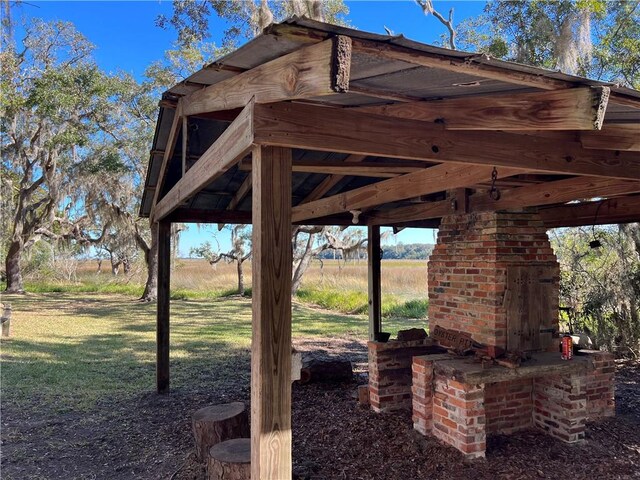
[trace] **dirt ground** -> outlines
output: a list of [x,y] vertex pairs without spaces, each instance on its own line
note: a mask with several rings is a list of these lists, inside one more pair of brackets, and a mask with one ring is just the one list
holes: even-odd
[[[622,362],[618,364],[616,396],[617,417],[588,426],[586,443],[569,446],[533,430],[512,435],[488,437],[487,460],[464,462],[456,451],[429,437],[423,437],[412,429],[410,413],[377,415],[355,402],[356,384],[365,382],[366,350],[363,342],[346,338],[327,341],[301,340],[296,344],[301,350],[319,355],[340,355],[353,360],[357,375],[353,383],[338,385],[293,385],[293,455],[294,479],[394,480],[427,479],[623,479],[640,478],[640,362]],[[249,383],[216,383],[213,378],[211,383],[194,389],[173,391],[168,397],[149,392],[125,398],[103,399],[90,412],[54,411],[39,407],[39,398],[32,398],[28,405],[2,405],[2,479],[166,479],[171,480],[204,479],[204,471],[194,459],[190,422],[191,414],[205,405],[240,400],[249,403]],[[247,355],[238,357],[238,369],[247,370]]]

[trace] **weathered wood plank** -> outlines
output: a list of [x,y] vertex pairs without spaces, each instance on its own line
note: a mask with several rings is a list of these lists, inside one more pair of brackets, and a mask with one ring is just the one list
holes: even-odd
[[175,148],[178,136],[182,123],[182,105],[181,101],[178,101],[175,110],[165,149],[163,153],[163,158],[157,180],[156,184],[150,213],[150,217],[154,218],[155,209],[160,199],[161,190],[162,190],[169,162],[173,155]]
[[369,324],[369,340],[372,341],[376,339],[376,334],[381,331],[382,302],[381,297],[381,249],[380,226],[368,226],[368,233],[367,251],[368,255],[368,302]]
[[361,107],[356,110],[363,112],[408,119],[439,123],[449,130],[599,130],[604,120],[610,89],[606,87],[584,87],[552,91],[478,96],[426,102],[399,103],[391,105]]
[[593,149],[640,152],[640,125],[605,125],[600,132],[580,132],[580,142],[584,148]]
[[[346,211],[370,208],[387,203],[406,199],[437,192],[445,189],[463,187],[474,184],[491,176],[491,168],[486,166],[475,166],[442,164],[421,171],[382,181],[339,194],[294,207],[292,216],[293,222],[330,215]],[[499,174],[500,178],[523,172],[519,169],[502,168]]]
[[292,263],[291,238],[291,153],[289,149],[264,147],[254,149],[252,178],[253,184],[253,264],[251,386],[251,477],[255,479],[289,479],[292,475],[291,440],[291,267]]
[[214,143],[163,198],[157,205],[153,218],[159,221],[177,208],[186,200],[201,190],[241,159],[251,150],[253,139],[253,102],[250,102],[239,115]]
[[[331,94],[344,88],[344,70],[349,71],[350,65],[343,64],[350,60],[350,56],[334,57],[334,44],[331,39],[317,44],[307,46],[203,89],[192,93],[183,99],[184,115],[193,115],[222,110],[227,110],[244,106],[255,96],[255,103],[267,103],[306,98]],[[342,45],[342,52],[346,49],[350,51],[349,46]]]
[[234,195],[226,209],[229,210],[235,210],[248,194],[251,190],[252,186],[252,176],[250,171],[239,188]]
[[[402,162],[393,163],[362,162],[357,164],[347,163],[340,161],[318,161],[298,160],[292,166],[292,172],[313,173],[347,176],[360,176],[385,178],[391,178],[399,175],[423,170],[427,166],[403,165]],[[240,170],[251,170],[251,164],[241,162],[239,166]]]
[[170,384],[170,365],[169,361],[170,343],[170,273],[171,251],[170,245],[171,229],[171,223],[167,221],[162,221],[153,225],[152,228],[157,228],[158,234],[157,263],[158,267],[157,294],[156,361],[156,376],[157,392],[161,394],[165,394],[169,392]]
[[298,104],[276,104],[272,105],[255,105],[255,141],[259,144],[292,147],[366,155],[439,162],[451,162],[502,167],[515,167],[533,171],[618,178],[640,179],[640,157],[633,152],[619,152],[585,149],[577,142],[552,140],[533,136],[489,131],[448,131],[441,125],[426,122],[359,113],[352,110],[329,108]]
[[449,200],[444,200],[435,202],[428,202],[385,210],[372,211],[367,213],[367,224],[372,225],[393,225],[420,220],[438,218],[455,213]]
[[511,189],[503,192],[499,200],[493,200],[486,194],[477,194],[470,197],[470,212],[493,210],[505,210],[530,206],[548,205],[576,200],[580,200],[606,196],[640,192],[640,181],[632,181],[612,179],[601,179],[589,177],[578,177]]
[[625,223],[640,222],[640,196],[632,196],[628,197],[616,197],[604,200],[543,208],[538,211],[547,228],[568,227],[575,227],[580,226]]

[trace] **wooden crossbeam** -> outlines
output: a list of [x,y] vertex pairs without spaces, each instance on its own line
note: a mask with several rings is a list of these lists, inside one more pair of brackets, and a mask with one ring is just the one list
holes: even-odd
[[307,46],[230,78],[194,92],[183,98],[184,115],[192,115],[243,107],[255,96],[255,103],[268,103],[333,94],[348,89],[351,44],[349,37],[338,37],[313,45]]
[[247,176],[232,198],[227,207],[227,210],[235,210],[248,194],[251,190],[252,186],[252,176],[250,171]]
[[[331,175],[327,177],[319,184],[314,189],[306,198],[301,201],[302,204],[317,200],[321,198],[344,178],[344,175]],[[357,163],[362,162],[366,159],[366,155],[349,155],[344,161],[344,163]]]
[[622,125],[605,125],[601,131],[597,132],[580,132],[580,142],[584,148],[593,149],[640,152],[640,125],[631,124],[627,125]]
[[[156,184],[150,213],[150,217],[154,219],[155,209],[160,198],[160,194],[164,184],[164,180],[168,167],[169,162],[173,155],[176,144],[179,131],[182,125],[182,104],[179,100],[175,108],[174,115],[167,140],[167,144],[163,153],[163,158],[157,180]],[[165,107],[166,112],[167,107]]]
[[[516,209],[528,207],[558,204],[576,200],[613,195],[620,195],[640,192],[640,182],[634,181],[611,179],[599,179],[588,177],[578,177],[516,188],[502,191],[500,200],[495,201],[486,193],[477,193],[469,197],[469,212]],[[433,219],[456,213],[455,206],[450,199],[391,209],[367,212],[367,224],[376,225],[402,224],[408,222]],[[632,208],[637,205],[634,201],[620,202],[620,218],[638,218],[640,210],[633,212]],[[573,226],[572,222],[569,217],[569,210],[558,210],[564,214],[559,217],[558,226]],[[584,221],[584,218],[576,218],[577,225]],[[565,207],[553,207],[560,209]],[[560,225],[563,221],[566,225]]]
[[493,200],[486,194],[477,194],[470,197],[470,211],[503,210],[533,206],[548,205],[579,200],[640,192],[640,181],[634,181],[614,179],[602,179],[587,177],[572,178],[512,189],[503,191],[499,200]]
[[593,202],[580,203],[560,206],[556,206],[540,209],[539,213],[548,228],[567,227],[638,222],[640,222],[640,196],[631,196],[629,197],[619,197]]
[[[293,104],[255,105],[255,143],[317,150],[438,162],[451,162],[502,167],[515,167],[531,171],[616,178],[640,179],[640,157],[633,152],[617,152],[585,149],[577,142],[564,141],[558,142],[532,136],[499,132],[449,131],[439,124],[360,113],[350,110]],[[451,188],[445,184],[442,189]]]
[[[491,168],[486,166],[453,165],[441,164],[421,171],[382,181],[332,196],[294,207],[292,217],[294,221],[301,221],[339,213],[347,211],[365,209],[388,203],[407,199],[441,191],[447,188],[456,188],[471,185],[491,175]],[[503,177],[521,173],[522,169],[502,168],[499,175]]]
[[599,130],[603,123],[610,91],[609,87],[585,87],[541,92],[475,96],[437,101],[402,103],[390,105],[360,107],[357,111],[443,124],[446,129],[457,130]]
[[177,208],[186,200],[191,197],[205,187],[248,153],[252,147],[253,141],[252,129],[254,104],[251,102],[213,144],[164,197],[157,204],[153,219],[157,221],[163,218]]
[[[297,160],[292,166],[292,172],[328,174],[331,175],[375,177],[384,178],[391,178],[399,175],[423,170],[426,166],[404,165],[397,163],[394,164],[390,163],[362,162],[357,164],[347,163],[340,161],[319,161]],[[251,170],[251,163],[240,163],[240,170]]]

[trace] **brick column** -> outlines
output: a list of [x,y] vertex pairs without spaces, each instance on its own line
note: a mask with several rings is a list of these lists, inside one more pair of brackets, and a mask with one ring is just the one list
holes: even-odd
[[615,415],[614,383],[615,369],[615,361],[613,353],[598,351],[583,351],[581,352],[588,354],[591,360],[591,367],[586,376],[586,401],[587,419],[594,420]]
[[424,435],[431,432],[432,428],[432,401],[433,387],[432,383],[433,377],[433,361],[426,360],[424,357],[414,357],[412,367],[412,417],[414,428],[419,432]]
[[485,457],[486,444],[484,394],[484,384],[464,384],[436,375],[434,381],[433,407],[432,414],[433,427],[432,432],[436,437],[459,450],[469,459]]
[[534,408],[533,415],[533,421],[534,425],[552,436],[568,443],[574,443],[583,440],[585,436],[585,423],[587,414],[586,377],[582,375],[550,376],[534,378],[533,393]]
[[423,355],[429,352],[432,344],[431,339],[426,339],[410,341],[368,342],[369,370],[369,396],[372,409],[377,412],[384,412],[402,409],[411,409],[412,403],[411,399],[412,379],[412,357],[419,355]]

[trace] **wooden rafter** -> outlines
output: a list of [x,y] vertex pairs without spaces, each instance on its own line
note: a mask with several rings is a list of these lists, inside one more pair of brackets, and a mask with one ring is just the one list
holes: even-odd
[[545,224],[549,228],[564,227],[573,227],[589,225],[640,222],[640,196],[630,196],[628,197],[619,197],[592,202],[588,202],[543,208],[539,212]]
[[[328,174],[328,175],[357,176],[391,178],[403,174],[415,172],[423,170],[426,166],[407,165],[403,165],[402,162],[393,163],[389,162],[382,163],[374,162],[363,162],[356,164],[350,162],[336,161],[318,161],[296,160],[292,166],[292,172]],[[251,170],[250,163],[240,163],[240,170]]]
[[228,79],[194,92],[183,98],[184,115],[194,115],[243,107],[255,96],[255,103],[267,103],[315,97],[345,91],[348,87],[348,73],[350,69],[350,38],[340,37],[334,40],[329,40],[313,45],[307,46]]
[[441,123],[449,130],[599,130],[604,120],[610,89],[606,87],[585,87],[541,92],[475,96],[437,101],[404,103],[380,106],[369,106],[357,108],[358,112],[363,112],[416,120]]
[[163,158],[158,176],[151,208],[150,217],[153,218],[157,204],[160,199],[160,194],[164,184],[164,180],[168,167],[169,162],[173,155],[177,140],[178,134],[182,124],[182,103],[178,100],[174,113],[174,115],[167,140],[167,143],[163,153]]
[[605,125],[601,131],[597,132],[580,132],[580,142],[584,148],[595,149],[640,152],[640,125],[631,124],[627,125]]
[[363,114],[351,110],[328,108],[297,104],[276,104],[272,105],[255,105],[255,143],[306,149],[439,162],[452,162],[503,167],[515,167],[531,171],[616,178],[640,179],[640,159],[634,152],[617,152],[585,149],[577,142],[554,142],[532,136],[498,132],[449,131],[441,125],[426,122]]
[[470,212],[490,210],[505,210],[530,206],[548,205],[558,203],[562,203],[574,200],[625,194],[640,192],[640,181],[634,181],[585,177],[572,178],[512,189],[503,191],[499,200],[494,200],[485,194],[477,194],[470,197]]
[[242,183],[227,206],[227,210],[235,210],[248,194],[251,190],[252,186],[252,176],[250,171],[247,176]]
[[[330,190],[342,180],[344,179],[344,175],[329,175],[320,184],[319,183],[309,195],[301,201],[301,204],[307,203],[321,198]],[[349,155],[344,161],[344,163],[357,163],[362,162],[366,159],[366,155]]]
[[[453,165],[441,164],[421,171],[382,181],[312,202],[294,207],[292,217],[294,221],[302,221],[348,211],[365,209],[388,203],[437,192],[449,188],[456,188],[471,185],[491,175],[491,168],[486,166]],[[510,176],[522,172],[520,169],[508,168],[501,168],[500,177]]]
[[242,112],[213,144],[164,197],[156,206],[154,219],[159,220],[166,216],[181,205],[184,201],[191,197],[205,187],[248,153],[252,147],[253,141],[252,129],[254,104],[252,102],[244,108]]
[[455,213],[455,211],[452,207],[452,203],[448,200],[441,200],[441,201],[421,203],[404,207],[400,207],[384,210],[377,210],[369,212],[367,216],[367,224],[372,225],[392,225],[427,219],[440,218],[447,215]]

